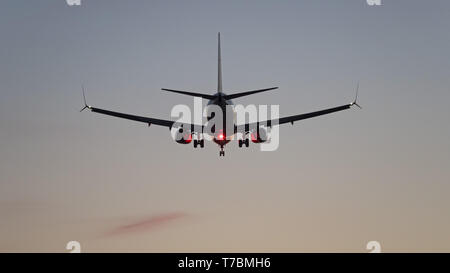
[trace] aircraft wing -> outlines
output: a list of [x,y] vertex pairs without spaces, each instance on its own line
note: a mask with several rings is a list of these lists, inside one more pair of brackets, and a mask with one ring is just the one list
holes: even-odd
[[93,112],[116,117],[145,123],[149,126],[153,124],[166,127],[170,129],[177,123],[176,125],[182,126],[184,128],[189,128],[193,132],[202,132],[203,126],[189,123],[181,123],[169,120],[158,119],[154,118],[140,116],[123,113],[88,106],[82,109],[89,108]]
[[[344,105],[313,112],[290,116],[281,118],[277,120],[269,120],[238,125],[234,128],[236,132],[247,132],[258,127],[258,125],[264,125],[269,127],[280,124],[291,123],[293,124],[296,121],[315,117],[349,109],[350,109],[352,105],[358,105],[354,102],[349,104]],[[82,110],[88,108],[93,112],[116,117],[140,122],[148,124],[149,125],[153,124],[170,128],[171,129],[175,123],[175,121],[152,118],[134,115],[112,111],[94,107],[89,106],[85,106]],[[189,128],[193,132],[203,132],[203,125],[199,125],[187,123],[177,123],[184,128]]]
[[307,113],[280,118],[277,120],[269,120],[250,123],[238,125],[235,128],[235,132],[246,133],[253,129],[256,129],[259,125],[263,125],[269,127],[276,125],[280,125],[282,124],[289,123],[293,124],[296,121],[307,119],[332,113],[349,109],[354,105],[361,107],[355,101],[349,104],[344,105],[326,109],[318,111]]
[[149,125],[154,124],[171,128],[174,122],[169,120],[165,120],[146,117],[117,112],[107,110],[93,107],[87,107],[93,112],[102,114],[116,117],[135,121],[146,123]]
[[87,104],[83,85],[82,90],[84,103],[84,107],[79,111],[81,112],[86,109],[88,109],[96,113],[112,116],[125,119],[136,121],[148,124],[149,127],[152,123],[153,124],[166,127],[168,127],[170,131],[174,125],[179,126],[185,128],[193,132],[203,132],[203,125],[197,125],[189,123],[182,123],[174,121],[153,118],[134,115],[123,113],[108,110],[99,108],[93,107]]
[[235,125],[235,133],[239,132],[246,133],[257,128],[259,125],[263,125],[269,127],[276,125],[282,125],[280,124],[290,123],[293,125],[295,121],[306,119],[329,114],[349,109],[354,105],[360,108],[362,107],[357,103],[358,96],[359,84],[358,82],[356,89],[356,94],[354,99],[351,103],[340,106],[335,107],[321,110],[313,112],[296,115],[280,118],[275,120],[271,120],[261,121],[239,125]]

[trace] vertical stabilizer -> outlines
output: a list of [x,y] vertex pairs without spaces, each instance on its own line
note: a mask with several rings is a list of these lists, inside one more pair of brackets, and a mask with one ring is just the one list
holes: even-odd
[[221,48],[220,35],[220,31],[218,34],[218,87],[217,89],[218,93],[222,93],[222,72],[221,55]]

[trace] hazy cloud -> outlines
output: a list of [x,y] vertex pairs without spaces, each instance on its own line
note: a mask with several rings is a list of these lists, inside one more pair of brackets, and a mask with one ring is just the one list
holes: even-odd
[[114,229],[106,234],[110,236],[117,235],[134,233],[150,231],[158,227],[165,225],[185,217],[188,215],[185,213],[177,212],[162,214],[139,220],[140,221],[125,224]]

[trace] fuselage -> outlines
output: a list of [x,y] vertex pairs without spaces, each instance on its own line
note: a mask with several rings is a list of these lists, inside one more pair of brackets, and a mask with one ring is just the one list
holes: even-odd
[[[226,100],[224,97],[226,94],[222,92],[217,92],[214,96],[215,98],[208,101],[207,105],[216,105],[220,107],[222,111],[223,120],[222,123],[222,128],[215,128],[214,126],[214,129],[212,133],[214,133],[214,137],[213,141],[220,146],[223,147],[228,143],[232,140],[231,139],[232,135],[234,135],[234,129],[233,132],[227,132],[226,128],[227,123],[227,119],[226,110],[227,106],[232,106],[235,104],[230,100]],[[211,116],[208,120],[212,118]]]

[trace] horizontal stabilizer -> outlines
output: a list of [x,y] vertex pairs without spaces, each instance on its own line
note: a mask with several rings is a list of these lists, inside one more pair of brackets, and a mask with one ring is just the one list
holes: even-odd
[[200,97],[205,98],[203,99],[208,99],[210,100],[215,98],[215,96],[213,95],[197,93],[185,91],[176,90],[170,89],[162,88],[163,91],[165,91],[177,93],[191,96]]
[[272,90],[277,89],[279,88],[277,87],[274,87],[270,88],[262,89],[250,91],[238,93],[227,95],[224,96],[227,100],[250,95],[258,93]]

